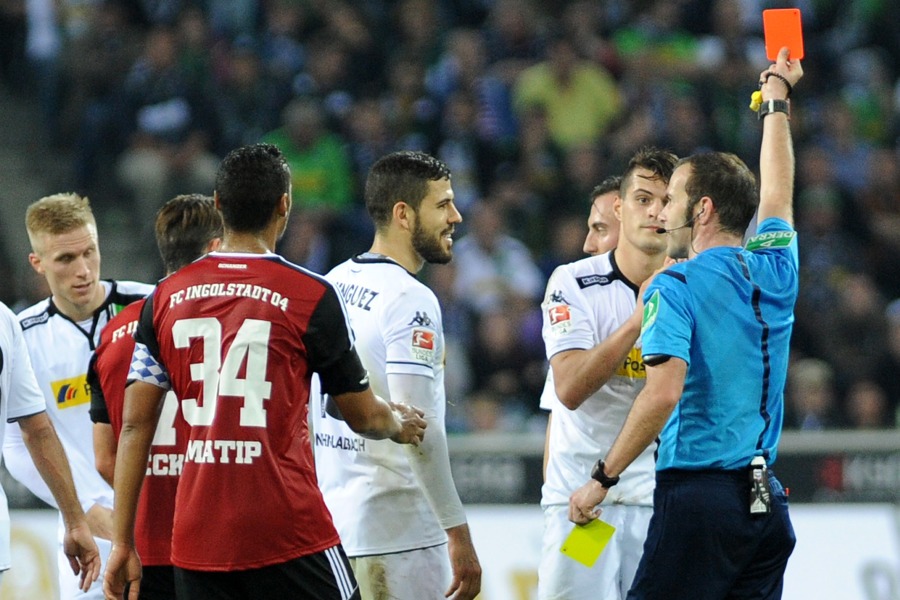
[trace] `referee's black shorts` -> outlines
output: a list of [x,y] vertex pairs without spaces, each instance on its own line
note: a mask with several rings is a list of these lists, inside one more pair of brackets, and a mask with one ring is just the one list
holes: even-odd
[[643,555],[627,600],[736,600],[740,599],[773,600],[781,598],[785,568],[796,541],[789,515],[785,489],[769,470],[773,509],[768,514],[751,516],[749,512],[750,490],[748,470],[728,471],[695,471],[668,469],[657,473],[654,506]]
[[283,563],[249,570],[220,572],[198,571],[175,567],[175,582],[178,600],[360,600],[360,592],[346,555],[339,544],[320,553],[305,556]]

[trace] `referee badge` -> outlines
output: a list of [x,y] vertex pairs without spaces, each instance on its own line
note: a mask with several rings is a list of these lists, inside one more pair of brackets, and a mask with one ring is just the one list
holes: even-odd
[[659,290],[655,290],[649,299],[645,302],[641,327],[641,333],[643,334],[655,321],[657,317],[659,309],[660,295]]

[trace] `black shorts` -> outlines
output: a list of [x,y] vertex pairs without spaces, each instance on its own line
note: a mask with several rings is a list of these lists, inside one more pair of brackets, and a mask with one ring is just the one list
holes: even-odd
[[774,600],[781,598],[784,572],[796,540],[789,516],[787,497],[781,484],[770,470],[772,510],[769,514],[753,516],[749,514],[749,470],[725,471],[690,471],[670,469],[657,472],[653,515],[650,522],[643,555],[627,600],[715,600],[748,598]]
[[359,589],[345,553],[339,544],[322,552],[291,560],[287,562],[256,569],[220,572],[202,571],[175,568],[175,584],[179,600],[280,600],[289,598],[293,600],[361,600]]
[[[143,566],[140,584],[139,600],[176,600],[174,571],[174,567],[170,566]],[[124,596],[128,598],[128,587]]]

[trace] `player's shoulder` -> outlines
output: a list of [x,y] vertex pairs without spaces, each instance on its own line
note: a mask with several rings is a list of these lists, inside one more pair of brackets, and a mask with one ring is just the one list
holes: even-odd
[[50,299],[46,298],[29,307],[22,310],[17,316],[21,328],[25,331],[40,325],[46,324],[49,320],[51,316],[50,309]]
[[596,256],[592,256],[559,266],[553,273],[550,279],[551,285],[561,286],[579,290],[595,287],[605,287],[621,278],[612,261],[610,252]]
[[119,310],[133,303],[141,300],[154,291],[156,285],[126,280],[109,280],[110,288],[107,298],[107,303],[119,307]]

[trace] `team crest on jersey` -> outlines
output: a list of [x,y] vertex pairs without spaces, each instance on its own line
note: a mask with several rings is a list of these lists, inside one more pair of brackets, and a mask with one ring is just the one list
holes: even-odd
[[56,405],[58,409],[64,409],[84,404],[89,403],[91,398],[90,389],[88,384],[86,375],[81,375],[76,377],[51,382],[51,389],[56,400]]
[[569,305],[565,304],[558,304],[547,308],[549,321],[551,326],[551,331],[555,334],[565,334],[569,332],[571,328],[571,313]]
[[412,356],[417,360],[425,362],[433,362],[435,347],[435,332],[428,330],[416,328],[412,333]]
[[655,290],[644,306],[641,330],[642,334],[654,323],[658,315],[660,299],[660,294],[659,290]]

